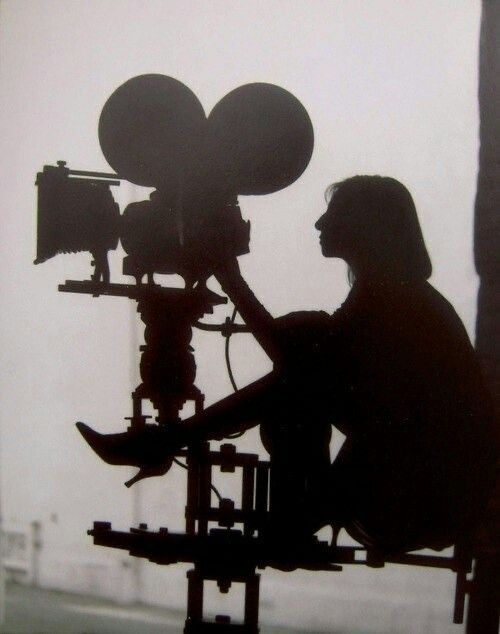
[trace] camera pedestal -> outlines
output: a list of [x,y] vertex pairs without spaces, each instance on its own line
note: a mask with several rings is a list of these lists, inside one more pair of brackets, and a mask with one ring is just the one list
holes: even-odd
[[[471,584],[468,578],[472,568],[472,560],[469,549],[462,545],[456,545],[452,556],[430,555],[412,553],[383,557],[379,553],[359,547],[330,544],[313,537],[293,545],[293,549],[276,548],[277,544],[260,536],[259,531],[269,517],[269,489],[271,473],[269,462],[259,460],[258,455],[238,452],[233,444],[223,444],[217,451],[210,450],[208,443],[202,443],[190,450],[179,452],[178,457],[187,459],[188,471],[186,518],[186,533],[171,533],[165,528],[150,532],[145,524],[126,532],[112,530],[111,524],[97,521],[89,532],[95,544],[126,550],[133,556],[145,558],[160,565],[166,565],[181,562],[194,564],[187,573],[188,581],[187,610],[184,633],[229,632],[258,633],[260,576],[256,570],[271,567],[283,570],[305,569],[312,570],[342,571],[342,565],[362,565],[381,568],[390,563],[448,569],[455,572],[457,580],[455,598],[454,623],[462,623],[465,598]],[[227,615],[217,615],[214,620],[207,620],[204,615],[204,590],[206,581],[215,581],[222,593],[228,592],[233,582],[245,584],[244,619],[243,623],[234,623]],[[212,504],[212,471],[214,467],[226,472],[242,470],[241,508],[236,508],[232,500],[220,498],[217,505]]]

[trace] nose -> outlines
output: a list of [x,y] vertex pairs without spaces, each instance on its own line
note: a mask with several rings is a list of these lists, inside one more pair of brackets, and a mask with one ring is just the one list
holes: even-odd
[[316,221],[315,226],[315,227],[318,231],[322,231],[324,227],[325,223],[325,218],[327,214],[325,213]]

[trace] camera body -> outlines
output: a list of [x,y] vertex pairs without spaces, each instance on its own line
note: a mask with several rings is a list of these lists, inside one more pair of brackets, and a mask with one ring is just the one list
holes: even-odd
[[[311,121],[303,105],[292,94],[280,87],[264,83],[247,84],[232,91],[219,101],[207,117],[197,96],[180,81],[163,75],[149,74],[132,78],[117,88],[105,103],[99,119],[98,132],[102,152],[116,173],[86,172],[68,169],[62,160],[56,167],[46,166],[38,175],[38,242],[36,264],[60,253],[90,251],[94,260],[93,282],[110,283],[107,251],[117,248],[119,238],[126,253],[123,272],[134,277],[139,284],[146,274],[151,283],[154,273],[180,274],[185,279],[187,289],[206,281],[215,266],[226,258],[234,258],[249,251],[250,223],[243,220],[238,203],[238,195],[263,195],[280,190],[295,181],[307,167],[312,153],[314,138]],[[110,189],[122,180],[155,189],[148,200],[129,204],[121,216]]]

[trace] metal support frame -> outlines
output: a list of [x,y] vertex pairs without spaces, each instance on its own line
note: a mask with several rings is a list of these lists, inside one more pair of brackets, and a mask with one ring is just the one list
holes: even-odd
[[[257,455],[238,453],[233,444],[223,444],[218,451],[210,451],[209,443],[202,443],[187,452],[188,475],[186,516],[186,535],[214,536],[218,533],[222,538],[227,531],[251,538],[268,509],[269,463],[260,461]],[[237,631],[247,634],[258,634],[258,628],[260,575],[255,572],[257,562],[233,562],[203,561],[197,560],[187,574],[188,582],[187,616],[184,630],[185,634],[216,631],[221,632]],[[228,615],[217,615],[214,622],[205,620],[203,614],[203,602],[204,584],[206,580],[215,581],[222,593],[227,593],[234,582],[244,584],[244,623],[233,623]],[[218,507],[212,506],[212,467],[219,467],[222,472],[234,472],[237,467],[242,468],[241,509],[236,509],[233,501],[227,498],[220,498]],[[232,530],[236,523],[243,525],[241,531]],[[217,523],[220,529],[210,527],[210,522]]]
[[[470,546],[463,544],[456,545],[452,556],[431,555],[412,553],[383,557],[379,553],[363,547],[341,546],[321,542],[314,538],[303,544],[298,544],[291,559],[288,554],[286,562],[259,538],[259,529],[268,516],[270,499],[269,493],[271,473],[270,463],[253,454],[237,452],[235,445],[225,443],[217,450],[210,450],[209,443],[202,443],[186,451],[179,452],[179,457],[186,458],[188,467],[186,517],[186,533],[170,533],[165,527],[154,533],[144,524],[128,533],[113,531],[109,523],[96,522],[90,533],[94,538],[94,543],[127,550],[134,556],[143,557],[162,565],[180,562],[190,562],[194,566],[187,572],[188,582],[187,613],[184,634],[215,632],[239,632],[251,634],[258,634],[259,583],[260,577],[256,570],[269,566],[280,568],[284,562],[292,568],[340,571],[343,565],[365,565],[371,567],[383,567],[388,564],[413,565],[452,570],[456,575],[455,604],[453,618],[454,623],[463,623],[465,600],[473,585],[468,577],[472,570],[472,558]],[[245,587],[243,623],[234,623],[228,615],[217,615],[214,621],[208,620],[203,615],[205,581],[216,581],[222,594],[228,592],[233,583],[243,583]],[[233,472],[237,468],[242,468],[242,508],[236,508],[232,500],[220,497],[218,507],[212,504],[212,470],[216,466],[223,472]]]

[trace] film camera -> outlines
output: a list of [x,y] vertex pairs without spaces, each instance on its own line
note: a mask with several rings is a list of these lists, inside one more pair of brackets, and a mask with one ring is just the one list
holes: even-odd
[[[197,97],[181,82],[163,75],[143,75],[127,81],[114,92],[103,107],[99,122],[99,139],[104,155],[117,174],[69,170],[61,160],[56,168],[47,165],[38,176],[38,235],[37,264],[62,252],[90,251],[94,260],[93,282],[110,282],[107,252],[116,248],[120,239],[126,254],[123,271],[140,282],[145,274],[152,281],[154,272],[183,275],[188,289],[210,277],[212,266],[223,257],[245,254],[249,249],[249,223],[243,221],[237,199],[238,195],[262,195],[282,189],[297,179],[308,164],[313,149],[313,133],[310,119],[300,102],[284,89],[270,84],[257,83],[241,86],[224,97],[207,117]],[[140,186],[156,188],[149,200],[129,204],[121,216],[109,190],[123,179]]]
[[[135,300],[146,328],[140,366],[142,382],[133,394],[133,413],[129,430],[122,435],[122,443],[112,442],[113,450],[101,446],[95,433],[82,423],[79,430],[104,460],[116,464],[137,464],[141,476],[163,474],[169,467],[138,450],[141,440],[157,433],[157,426],[146,423],[140,406],[144,399],[150,400],[158,413],[156,421],[160,426],[179,422],[179,413],[186,401],[192,400],[200,409],[203,397],[195,385],[196,365],[191,345],[192,327],[216,305],[228,300],[206,288],[206,282],[219,262],[249,252],[250,223],[242,218],[237,195],[265,195],[286,187],[303,174],[313,150],[313,128],[306,110],[294,96],[279,86],[263,83],[247,84],[232,91],[217,103],[207,118],[196,95],[179,80],[151,73],[130,79],[114,91],[101,110],[98,131],[102,151],[115,173],[88,172],[70,169],[60,160],[56,167],[46,166],[38,175],[38,239],[36,264],[59,253],[87,251],[92,254],[94,268],[90,281],[67,281],[59,290],[71,292],[125,296]],[[110,190],[122,180],[144,187],[154,188],[148,200],[130,203],[121,214]],[[123,274],[135,277],[136,284],[112,284],[107,252],[116,249],[120,240],[126,255],[123,261]],[[185,289],[155,285],[153,274],[179,274],[185,279]],[[236,326],[224,325],[220,328],[228,336]]]

